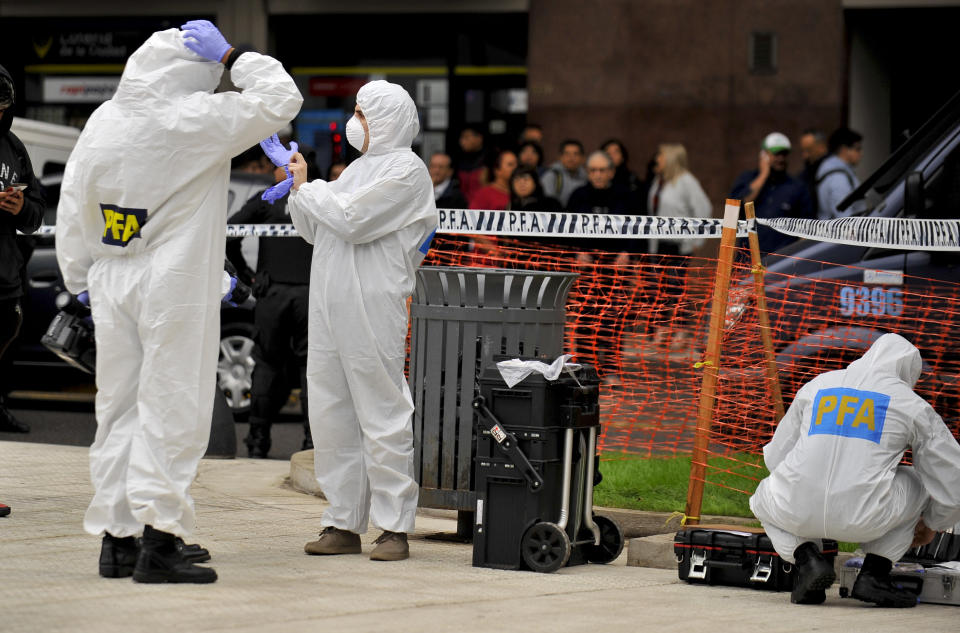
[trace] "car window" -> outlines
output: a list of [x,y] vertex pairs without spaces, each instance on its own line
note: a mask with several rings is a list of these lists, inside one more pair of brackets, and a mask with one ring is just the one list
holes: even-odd
[[43,220],[43,225],[54,225],[56,220],[56,213],[59,201],[62,177],[62,173],[46,175],[39,180],[42,188],[45,201]]

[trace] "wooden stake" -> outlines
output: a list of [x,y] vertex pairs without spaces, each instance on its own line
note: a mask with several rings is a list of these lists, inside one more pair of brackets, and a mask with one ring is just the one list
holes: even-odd
[[[784,416],[784,407],[772,337],[769,315],[765,295],[765,289],[764,270],[759,249],[758,234],[755,226],[748,234],[753,271],[754,285],[757,302],[759,325],[764,350],[767,378],[772,398],[776,417],[775,422],[779,422]],[[755,219],[754,202],[746,202],[745,207],[745,217],[749,220]]]
[[722,232],[711,312],[707,347],[702,365],[703,375],[698,413],[697,427],[694,442],[685,513],[685,524],[699,524],[712,418],[714,408],[721,352],[722,336],[725,321],[735,245],[740,204],[739,200],[727,199],[722,225]]

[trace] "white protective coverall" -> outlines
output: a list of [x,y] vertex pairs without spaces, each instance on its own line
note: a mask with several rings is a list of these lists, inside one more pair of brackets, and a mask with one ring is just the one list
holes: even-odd
[[356,99],[369,124],[369,151],[350,164],[334,182],[318,180],[302,185],[289,196],[288,209],[299,234],[314,245],[310,286],[307,379],[310,424],[315,446],[315,472],[319,484],[330,504],[321,521],[323,527],[332,526],[360,534],[366,532],[368,517],[378,529],[404,533],[413,531],[419,488],[413,477],[412,415],[414,407],[404,373],[408,316],[406,301],[415,288],[415,271],[424,257],[439,220],[428,170],[410,147],[420,127],[414,102],[402,87],[383,81],[373,81],[360,88]]
[[[897,334],[884,334],[861,357],[842,370],[821,374],[802,387],[776,430],[772,441],[764,447],[764,460],[771,474],[760,483],[749,504],[784,561],[794,562],[793,552],[802,542],[829,538],[862,544],[863,550],[897,562],[911,545],[915,526],[921,517],[929,528],[940,531],[954,526],[960,518],[960,447],[936,411],[912,390],[920,375],[923,361],[917,348]],[[913,449],[913,468],[898,465],[908,447]]]
[[241,54],[231,69],[231,80],[242,91],[213,94],[225,66],[204,60],[184,46],[182,31],[169,29],[154,34],[129,57],[115,96],[94,111],[79,139],[66,168],[57,216],[56,251],[67,289],[76,294],[88,288],[96,331],[97,434],[90,451],[91,477],[95,492],[83,525],[92,535],[106,531],[119,538],[138,534],[145,524],[185,537],[193,530],[195,513],[188,491],[209,438],[217,364],[230,158],[289,123],[303,102],[296,85],[277,60],[255,53]]

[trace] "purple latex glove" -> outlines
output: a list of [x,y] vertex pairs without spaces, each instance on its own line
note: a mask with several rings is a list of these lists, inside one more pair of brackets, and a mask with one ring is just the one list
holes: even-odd
[[232,301],[232,296],[237,287],[238,280],[235,276],[230,276],[230,288],[228,292],[223,297],[221,301],[233,307],[237,307],[237,304]]
[[83,291],[76,296],[77,300],[82,304],[88,308],[90,304],[89,295],[88,291]]
[[290,149],[285,148],[279,139],[277,134],[273,134],[272,136],[261,141],[260,145],[275,166],[279,167],[288,165],[294,153],[298,152],[298,145],[295,141],[291,141],[290,145]]
[[289,176],[289,172],[287,169],[288,178],[274,185],[263,192],[261,198],[271,204],[286,195],[290,190],[293,184],[293,177]]
[[185,46],[189,49],[205,59],[219,63],[231,47],[217,28],[210,22],[206,20],[192,20],[181,26],[183,33]]

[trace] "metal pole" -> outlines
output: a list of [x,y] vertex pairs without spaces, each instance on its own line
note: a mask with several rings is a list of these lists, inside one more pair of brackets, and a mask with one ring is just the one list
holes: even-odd
[[699,523],[711,424],[715,400],[722,341],[722,335],[727,309],[727,301],[732,268],[740,204],[739,200],[727,199],[722,224],[722,232],[711,312],[707,346],[704,360],[698,364],[703,370],[697,425],[693,448],[684,523]]

